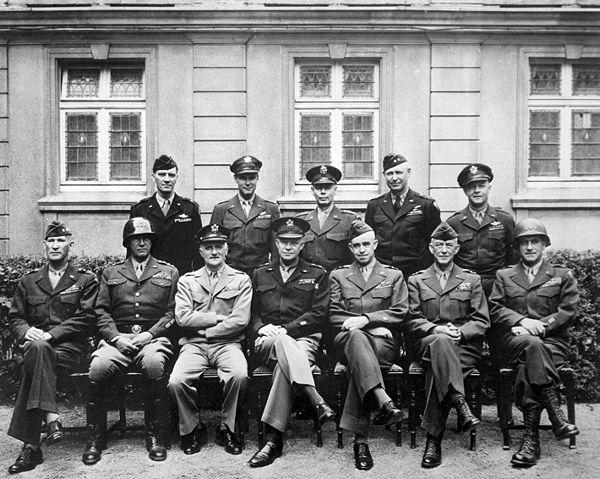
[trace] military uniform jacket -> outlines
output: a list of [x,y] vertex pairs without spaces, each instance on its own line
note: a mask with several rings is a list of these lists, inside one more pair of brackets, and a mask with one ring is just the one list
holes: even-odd
[[345,264],[350,264],[353,260],[351,253],[348,247],[348,230],[353,220],[360,219],[359,216],[349,211],[341,210],[334,205],[322,228],[319,227],[318,213],[318,209],[300,213],[297,216],[308,222],[310,226],[310,230],[305,234],[304,239],[305,244],[301,253],[302,258],[311,263],[317,264],[329,271]]
[[544,260],[533,282],[530,284],[522,263],[498,271],[490,299],[490,306],[493,326],[498,327],[504,332],[517,325],[521,319],[527,317],[540,320],[546,324],[546,336],[552,336],[568,338],[568,326],[577,315],[579,299],[577,283],[571,272],[566,268],[552,265]]
[[198,205],[190,199],[175,194],[166,217],[162,213],[155,194],[140,201],[131,208],[130,217],[142,216],[148,219],[158,236],[152,245],[152,256],[157,259],[165,261],[175,266],[181,275],[201,266],[203,262],[199,254],[194,237],[202,226]]
[[[244,273],[225,265],[213,289],[211,288],[207,271],[205,267],[185,275],[180,278],[176,295],[175,317],[178,324],[186,336],[179,340],[181,345],[190,342],[241,342],[244,338],[244,332],[250,321],[252,294],[252,286],[250,278]],[[198,336],[197,331],[204,331],[203,337]]]
[[494,275],[497,270],[513,263],[513,239],[514,221],[511,215],[501,209],[488,206],[486,213],[481,225],[474,218],[468,207],[453,214],[446,222],[457,232],[460,249],[453,260],[460,267],[470,269],[481,275]]
[[[402,274],[397,268],[386,266],[377,261],[367,281],[366,282],[356,262],[348,266],[344,266],[332,271],[329,278],[330,288],[330,311],[329,320],[333,327],[336,334],[340,332],[344,321],[350,317],[365,316],[369,318],[369,324],[362,329],[376,336],[392,337],[395,332],[408,326],[407,314],[408,310],[408,289]],[[421,333],[426,334],[431,327],[427,326]],[[413,327],[418,328],[419,324],[415,322]]]
[[252,269],[269,261],[269,254],[273,248],[273,239],[271,231],[271,223],[282,215],[275,203],[265,200],[256,195],[247,218],[237,195],[232,198],[216,205],[213,211],[210,222],[220,224],[229,229],[231,233],[228,242],[229,247],[228,258],[228,264],[235,268],[246,269]]
[[379,244],[376,251],[376,256],[381,262],[395,266],[405,271],[414,271],[422,269],[432,264],[432,258],[428,248],[431,233],[440,224],[440,212],[433,199],[409,189],[405,199],[398,213],[394,212],[393,201],[390,192],[368,201],[365,217],[365,222],[371,226],[375,232]]
[[140,325],[143,331],[148,331],[155,337],[164,336],[174,321],[175,295],[177,283],[179,276],[177,269],[168,263],[150,258],[139,280],[137,277],[130,259],[106,268],[102,275],[96,306],[97,322],[97,328],[101,337],[109,342],[119,335],[119,331],[128,333],[133,325]]
[[445,326],[448,322],[459,328],[462,333],[465,342],[475,340],[481,340],[488,330],[490,323],[487,303],[482,289],[480,276],[466,271],[454,265],[445,286],[442,290],[434,269],[433,264],[432,266],[411,276],[408,281],[410,318],[426,318],[430,323],[430,328],[440,325]]
[[259,329],[267,324],[272,324],[284,327],[289,335],[294,338],[309,336],[314,333],[321,332],[327,317],[329,306],[329,289],[326,272],[323,268],[300,259],[295,270],[285,283],[282,280],[278,261],[259,267],[254,271],[252,280],[254,292],[252,308],[251,328],[256,338]]
[[76,341],[83,342],[92,331],[95,320],[94,306],[99,284],[95,274],[77,269],[70,263],[54,290],[49,279],[47,265],[22,277],[17,287],[9,313],[9,324],[12,333],[19,344],[23,342],[26,333],[30,327],[35,327],[49,333],[52,337],[54,342]]

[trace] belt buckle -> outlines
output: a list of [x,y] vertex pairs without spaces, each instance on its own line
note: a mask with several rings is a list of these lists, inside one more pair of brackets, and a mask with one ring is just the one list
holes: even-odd
[[141,325],[137,324],[133,324],[131,328],[132,333],[137,334],[141,333],[142,331],[142,329]]

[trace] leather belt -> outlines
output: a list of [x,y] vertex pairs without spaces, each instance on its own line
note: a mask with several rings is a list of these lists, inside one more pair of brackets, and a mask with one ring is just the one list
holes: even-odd
[[142,332],[148,331],[153,326],[150,324],[135,324],[121,324],[117,325],[117,328],[120,333],[129,333],[138,334]]

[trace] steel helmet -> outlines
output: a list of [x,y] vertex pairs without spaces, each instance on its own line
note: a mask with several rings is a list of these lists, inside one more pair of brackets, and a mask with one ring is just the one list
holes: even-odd
[[522,237],[529,236],[540,236],[544,238],[548,247],[551,243],[547,231],[543,223],[539,219],[531,217],[532,218],[527,218],[519,222],[516,226],[514,232],[514,239],[516,240]]
[[156,235],[149,220],[145,218],[141,217],[135,217],[128,220],[125,225],[123,231],[123,246],[127,248],[127,243],[130,238],[135,236],[144,235],[149,235],[153,240]]

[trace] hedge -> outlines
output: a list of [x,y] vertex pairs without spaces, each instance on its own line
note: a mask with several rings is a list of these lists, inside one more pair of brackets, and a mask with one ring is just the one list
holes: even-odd
[[[578,252],[571,250],[548,251],[547,256],[550,262],[570,268],[578,281],[581,295],[579,314],[571,329],[570,365],[575,368],[577,381],[577,401],[600,402],[600,380],[599,376],[600,360],[600,313],[598,309],[600,305],[600,251],[590,251]],[[7,324],[7,316],[13,294],[22,275],[44,264],[42,257],[32,256],[15,256],[0,258],[0,403],[12,400],[16,392],[16,388],[20,375],[20,358],[14,348],[14,343]],[[102,256],[96,257],[81,256],[73,258],[76,266],[95,272],[99,277],[105,267],[122,259],[117,256]],[[493,386],[489,356],[486,356],[482,369],[487,380],[485,384],[486,401],[493,401]]]

